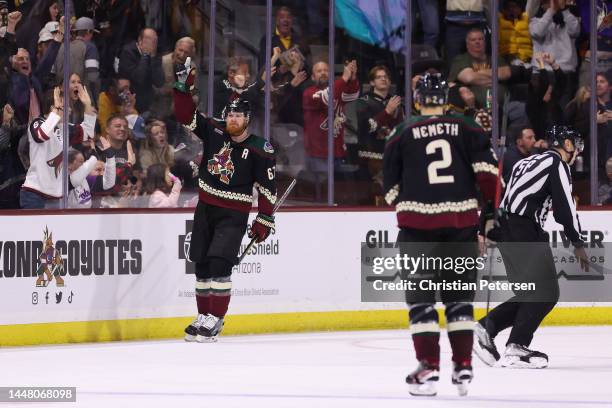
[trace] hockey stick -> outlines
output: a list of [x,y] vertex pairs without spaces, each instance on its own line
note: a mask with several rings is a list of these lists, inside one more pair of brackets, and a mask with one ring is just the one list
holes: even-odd
[[[504,97],[502,112],[502,124],[501,128],[503,132],[499,139],[499,143],[498,174],[495,193],[494,212],[493,218],[494,220],[494,225],[497,223],[499,214],[498,208],[500,204],[501,198],[503,166],[503,157],[505,153],[506,145],[506,140],[505,133],[507,125],[508,113],[509,94],[507,92]],[[489,264],[488,283],[491,283],[493,264],[493,247],[489,258]],[[485,316],[489,314],[491,293],[490,286],[487,286],[487,292],[486,311]],[[485,234],[485,246],[487,238]],[[486,233],[483,228],[483,232]]]
[[[293,179],[283,194],[280,198],[275,205],[273,209],[272,215],[274,215],[279,208],[280,208],[291,191],[294,187],[297,181]],[[238,259],[238,264],[241,263],[244,258],[254,245],[255,245],[257,237],[253,237],[243,252]]]

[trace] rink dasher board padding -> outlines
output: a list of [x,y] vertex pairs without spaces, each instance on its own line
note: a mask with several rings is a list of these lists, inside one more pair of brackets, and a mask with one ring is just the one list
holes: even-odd
[[[0,346],[163,338],[178,338],[195,313],[193,265],[184,258],[189,245],[192,212],[160,213],[94,213],[0,216],[0,306],[3,312],[0,318]],[[397,233],[394,213],[390,211],[314,211],[310,212],[282,212],[277,215],[277,230],[265,244],[257,247],[233,273],[233,294],[224,335],[285,332],[401,328],[407,327],[407,311],[402,303],[362,303],[360,297],[360,243],[383,235],[393,240]],[[612,308],[608,304],[584,303],[555,308],[544,324],[612,324]],[[605,211],[586,211],[581,213],[583,229],[607,237],[612,228],[612,217]],[[42,277],[37,274],[40,264],[38,257],[45,247],[50,259],[50,275],[58,271],[64,285],[42,272]],[[53,248],[46,247],[43,241],[46,229]],[[550,221],[547,229],[560,230],[559,226]],[[477,316],[485,312],[482,308],[477,308]]]

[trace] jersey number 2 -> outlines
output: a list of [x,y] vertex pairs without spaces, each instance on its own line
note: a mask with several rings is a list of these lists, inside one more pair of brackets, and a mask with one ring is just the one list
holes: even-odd
[[429,164],[427,168],[429,183],[433,184],[454,183],[454,175],[443,175],[445,176],[438,175],[438,170],[450,167],[452,163],[452,157],[450,144],[447,140],[439,139],[431,142],[426,145],[426,151],[427,155],[435,154],[437,150],[441,150],[442,158],[439,160],[434,161]]

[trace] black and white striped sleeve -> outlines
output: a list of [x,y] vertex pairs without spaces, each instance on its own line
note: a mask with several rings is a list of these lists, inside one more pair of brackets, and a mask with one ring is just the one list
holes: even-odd
[[566,236],[576,248],[582,246],[585,240],[581,232],[581,228],[575,204],[571,192],[570,170],[568,164],[560,160],[557,166],[552,166],[550,170],[551,191],[553,212],[554,219],[564,227],[564,232]]

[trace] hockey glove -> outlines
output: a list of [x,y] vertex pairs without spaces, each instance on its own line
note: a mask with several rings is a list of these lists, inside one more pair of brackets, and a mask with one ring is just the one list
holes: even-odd
[[95,144],[94,145],[94,150],[90,153],[94,156],[100,161],[106,162],[106,160],[114,157],[115,156],[115,152],[112,148],[108,147],[104,148],[97,143]]
[[486,237],[488,241],[497,242],[499,239],[499,224],[495,216],[495,209],[493,204],[489,201],[482,208],[480,216],[480,220],[479,235]]
[[274,221],[274,217],[269,215],[261,214],[260,212],[257,216],[248,232],[248,238],[256,238],[257,243],[263,242],[275,228]]
[[192,66],[191,61],[191,57],[187,57],[184,64],[175,64],[175,73],[176,81],[174,84],[174,88],[181,92],[186,93],[190,92],[193,87],[194,82],[195,78],[195,67]]

